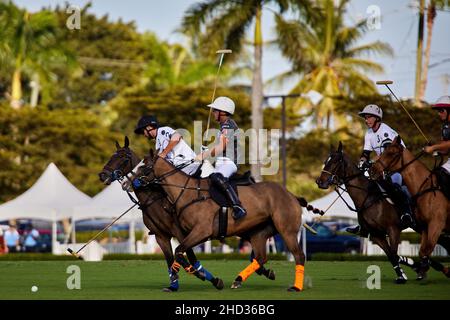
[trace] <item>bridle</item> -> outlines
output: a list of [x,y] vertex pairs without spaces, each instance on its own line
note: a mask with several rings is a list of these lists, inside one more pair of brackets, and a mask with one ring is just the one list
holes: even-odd
[[[323,169],[322,172],[328,174],[329,176],[327,180],[328,186],[334,186],[335,190],[346,205],[350,210],[359,213],[361,213],[383,198],[382,196],[376,198],[372,201],[368,202],[370,194],[368,189],[349,183],[354,179],[360,176],[364,176],[364,173],[358,169],[358,173],[347,175],[346,164],[344,158],[343,152],[337,152],[339,157],[337,161],[338,162],[333,171],[333,172]],[[353,208],[348,203],[342,195],[341,191],[348,193],[348,188],[353,188],[361,190],[365,192],[366,196],[360,208],[357,207]],[[337,173],[342,171],[344,173],[341,175]],[[331,153],[328,159],[332,157]],[[343,184],[346,187],[342,187]]]
[[[396,152],[387,165],[383,162],[381,158],[380,158],[375,162],[380,164],[382,169],[380,170],[390,174],[395,173],[400,173],[413,163],[423,156],[425,153],[423,150],[418,153],[413,159],[405,163],[404,160],[403,153],[403,149],[399,148],[398,152]],[[396,162],[400,161],[400,168],[395,170],[390,169]]]
[[[140,167],[141,172],[139,172],[134,176],[133,181],[138,180],[142,182],[141,186],[166,186],[173,187],[181,189],[180,193],[177,195],[176,199],[172,201],[167,196],[167,200],[171,203],[172,208],[175,210],[177,204],[180,199],[186,190],[196,190],[198,193],[198,197],[184,206],[177,211],[179,216],[186,208],[195,203],[201,201],[206,200],[210,198],[210,196],[201,195],[201,191],[209,191],[209,189],[201,188],[200,185],[200,179],[196,179],[197,181],[197,187],[189,187],[188,184],[194,178],[187,174],[186,180],[183,185],[169,183],[165,182],[166,178],[167,178],[177,173],[182,169],[186,167],[194,162],[194,160],[187,161],[187,162],[177,166],[170,170],[157,177],[154,172],[154,167],[156,163],[160,157],[157,157],[149,163],[147,163]],[[153,177],[149,179],[148,175],[153,172]]]
[[130,166],[132,163],[132,157],[131,150],[127,149],[123,149],[116,151],[116,153],[112,156],[119,156],[121,152],[125,152],[125,157],[123,157],[122,161],[115,169],[113,168],[108,164],[105,165],[103,171],[110,174],[110,176],[111,182],[116,181],[116,180],[120,182],[124,179],[125,175],[124,176],[124,171],[125,167],[129,164]]

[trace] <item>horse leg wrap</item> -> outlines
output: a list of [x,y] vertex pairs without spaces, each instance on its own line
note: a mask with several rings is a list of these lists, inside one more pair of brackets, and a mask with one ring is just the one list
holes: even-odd
[[300,290],[303,290],[304,280],[304,266],[302,265],[296,265],[295,272],[295,281],[294,286]]
[[256,259],[253,259],[252,263],[239,273],[240,278],[241,276],[242,281],[244,281],[253,273],[258,269],[260,268],[260,266]]
[[210,281],[214,280],[214,276],[205,268],[201,265],[200,261],[197,261],[193,266],[195,269],[196,270],[201,273],[205,275],[206,280]]

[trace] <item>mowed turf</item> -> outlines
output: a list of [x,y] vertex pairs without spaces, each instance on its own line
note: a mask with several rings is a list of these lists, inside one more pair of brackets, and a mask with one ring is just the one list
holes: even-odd
[[[294,263],[286,261],[271,261],[266,266],[275,270],[277,279],[273,281],[254,274],[245,282],[242,288],[231,290],[230,286],[234,278],[248,263],[247,261],[204,260],[203,265],[216,276],[220,276],[225,281],[225,288],[220,291],[216,289],[208,282],[204,282],[184,272],[180,272],[180,290],[175,293],[165,293],[160,290],[169,284],[165,261],[135,261],[105,261],[101,262],[65,261],[8,261],[0,262],[0,300],[11,299],[135,299],[215,300],[278,299],[284,300],[297,299],[413,299],[450,299],[450,279],[435,271],[430,271],[428,279],[422,282],[416,281],[413,270],[405,270],[410,279],[406,285],[394,285],[394,272],[388,262],[339,262],[311,261],[306,264],[306,280],[305,291],[298,293],[285,291],[294,282]],[[66,282],[69,276],[66,269],[71,265],[78,265],[81,270],[81,290],[67,290]],[[371,264],[381,267],[381,289],[369,290],[365,285],[370,274],[366,272]],[[39,287],[37,292],[31,292],[32,285]]]

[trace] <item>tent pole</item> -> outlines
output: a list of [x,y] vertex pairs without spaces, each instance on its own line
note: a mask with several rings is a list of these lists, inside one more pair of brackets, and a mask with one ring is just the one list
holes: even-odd
[[53,211],[52,228],[52,254],[56,254],[59,253],[56,247],[57,245],[57,229],[56,214],[54,210]]

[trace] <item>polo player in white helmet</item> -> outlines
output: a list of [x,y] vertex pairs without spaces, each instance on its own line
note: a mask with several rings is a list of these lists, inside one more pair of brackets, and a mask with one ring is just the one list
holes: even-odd
[[242,206],[237,194],[228,182],[228,178],[238,171],[237,165],[238,159],[237,148],[238,144],[236,132],[239,128],[235,122],[230,116],[234,114],[235,108],[235,104],[232,99],[225,97],[217,97],[208,107],[212,108],[215,120],[219,122],[220,126],[220,132],[217,139],[219,142],[211,149],[197,155],[196,160],[201,161],[210,156],[217,156],[214,173],[210,175],[212,182],[222,190],[232,204],[234,213],[233,218],[237,220],[245,216],[246,210]]
[[[368,130],[365,135],[363,152],[360,157],[359,168],[364,170],[370,166],[370,155],[373,150],[376,154],[374,161],[379,157],[384,150],[399,134],[386,124],[382,122],[383,112],[381,108],[374,104],[368,104],[362,111],[358,113],[360,117],[364,118]],[[395,173],[386,179],[378,182],[383,189],[387,192],[394,202],[397,209],[401,214],[400,221],[401,219],[402,228],[406,228],[413,225],[412,213],[410,203],[408,190],[403,185],[403,180],[400,173]],[[366,236],[368,235],[367,230],[362,230],[360,225],[346,229],[349,232]],[[401,145],[405,146],[403,140]]]

